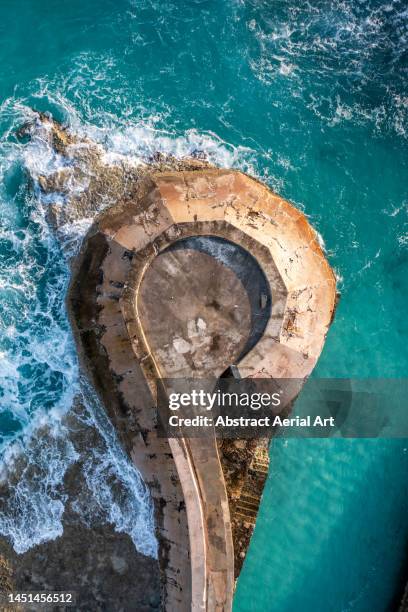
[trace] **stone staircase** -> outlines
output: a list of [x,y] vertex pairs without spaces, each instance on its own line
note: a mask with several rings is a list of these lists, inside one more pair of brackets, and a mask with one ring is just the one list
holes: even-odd
[[260,446],[255,450],[253,458],[248,471],[248,475],[239,499],[236,504],[235,509],[234,516],[239,517],[249,522],[255,523],[265,482],[266,480],[269,468],[269,458],[267,448]]
[[247,477],[241,491],[240,495],[231,508],[231,512],[233,532],[234,546],[236,552],[235,559],[235,576],[238,576],[243,564],[254,528],[265,483],[268,475],[269,463],[268,449],[266,445],[259,445],[255,450],[252,460],[249,467]]

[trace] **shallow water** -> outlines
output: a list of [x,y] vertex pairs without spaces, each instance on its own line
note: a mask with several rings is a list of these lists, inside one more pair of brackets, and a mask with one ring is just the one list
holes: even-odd
[[[4,477],[12,466],[10,442],[33,461],[42,461],[36,497],[23,477],[15,488],[15,496],[0,517],[0,530],[11,537],[19,550],[60,532],[64,497],[60,482],[74,455],[61,420],[79,387],[76,357],[63,306],[69,268],[45,222],[46,203],[28,194],[26,173],[49,173],[59,162],[38,143],[28,148],[16,142],[12,131],[30,115],[30,107],[47,110],[82,134],[87,133],[104,144],[113,160],[118,153],[143,158],[159,149],[180,155],[202,149],[215,164],[240,168],[259,177],[306,212],[324,239],[329,259],[339,275],[342,298],[316,376],[406,376],[408,360],[406,311],[407,291],[407,117],[406,76],[407,6],[403,1],[354,0],[305,2],[254,0],[125,1],[121,0],[51,1],[5,0],[0,4],[0,173],[0,415]],[[287,441],[274,441],[271,451],[271,470],[254,539],[238,585],[234,612],[253,610],[323,612],[386,610],[395,590],[408,535],[407,504],[408,465],[405,441]],[[93,487],[104,492],[106,518],[129,532],[132,513],[149,513],[136,472],[130,469],[109,432],[109,461],[98,471],[98,457],[94,457]],[[43,420],[51,425],[56,444],[48,455],[32,451],[30,433]],[[124,493],[113,517],[109,515],[109,482],[121,480]],[[154,542],[149,525],[142,536],[132,533],[138,549],[153,552]],[[66,241],[79,237],[86,227],[65,227]]]

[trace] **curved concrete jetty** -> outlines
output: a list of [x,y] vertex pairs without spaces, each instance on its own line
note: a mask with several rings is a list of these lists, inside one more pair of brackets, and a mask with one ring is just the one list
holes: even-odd
[[[306,379],[318,360],[336,305],[336,280],[324,256],[315,233],[302,213],[257,181],[237,171],[198,166],[194,169],[157,172],[154,168],[137,179],[130,194],[99,215],[88,234],[74,266],[68,304],[82,362],[119,433],[126,450],[142,474],[154,501],[162,582],[162,605],[167,611],[198,610],[231,610],[234,585],[249,543],[268,467],[267,440],[217,442],[215,438],[165,439],[158,437],[155,406],[156,380],[164,378],[220,376],[231,364],[239,377]],[[261,272],[253,275],[255,286],[248,294],[247,281],[230,262],[240,256],[234,248],[254,259]],[[230,260],[211,247],[211,239],[232,247]]]

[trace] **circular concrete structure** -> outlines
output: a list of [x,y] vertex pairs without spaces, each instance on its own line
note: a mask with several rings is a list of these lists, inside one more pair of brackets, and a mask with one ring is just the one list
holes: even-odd
[[204,236],[180,240],[158,254],[146,271],[139,290],[138,307],[143,324],[143,329],[156,360],[162,378],[171,378],[220,376],[228,367],[241,359],[260,339],[268,322],[271,310],[271,300],[270,289],[262,270],[256,261],[248,252],[232,242],[211,236]]
[[159,368],[161,378],[206,377],[210,372],[219,377],[230,363],[234,363],[243,350],[250,334],[251,310],[247,292],[235,273],[209,255],[192,249],[166,251],[158,255],[144,275],[139,294],[138,305],[144,331]]

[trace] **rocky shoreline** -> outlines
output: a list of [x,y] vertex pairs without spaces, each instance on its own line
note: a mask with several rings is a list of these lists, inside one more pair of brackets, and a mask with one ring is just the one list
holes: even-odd
[[[69,468],[65,476],[63,486],[67,496],[63,518],[63,533],[60,537],[33,547],[23,554],[17,554],[8,541],[0,537],[0,592],[61,591],[74,593],[76,598],[75,609],[84,612],[99,612],[106,611],[130,612],[136,609],[144,612],[160,610],[160,578],[156,559],[138,553],[129,535],[117,532],[114,527],[99,519],[96,513],[86,521],[78,516],[75,507],[79,500],[85,508],[90,501],[83,473],[83,459],[79,459]],[[86,457],[87,448],[101,444],[98,432],[85,424],[81,417],[82,407],[78,405],[68,414],[67,421],[71,439],[80,456]],[[2,500],[7,496],[7,490],[2,491]],[[1,609],[19,610],[16,606]],[[39,609],[27,606],[23,610]],[[44,431],[38,434],[46,436],[48,432]],[[54,606],[53,611],[64,609]],[[88,504],[92,509],[95,504]]]
[[[19,139],[41,137],[63,162],[54,173],[33,177],[33,188],[47,198],[48,220],[61,240],[75,224],[91,224],[78,257],[72,258],[72,278],[67,304],[83,371],[92,383],[118,433],[123,447],[142,475],[153,499],[159,551],[158,561],[135,552],[129,537],[106,526],[80,526],[66,503],[63,537],[32,549],[18,558],[3,541],[3,585],[63,589],[70,580],[73,587],[80,557],[79,610],[209,610],[231,610],[233,590],[249,545],[268,469],[268,440],[174,441],[157,437],[152,383],[158,371],[150,346],[140,334],[140,323],[134,313],[140,299],[143,324],[152,345],[166,346],[160,325],[149,320],[156,307],[157,287],[146,282],[139,298],[142,265],[180,238],[209,234],[240,244],[258,260],[274,290],[272,313],[261,341],[244,358],[238,357],[254,333],[245,306],[245,290],[229,276],[227,264],[209,278],[225,278],[225,283],[208,285],[204,292],[215,296],[203,306],[197,303],[197,320],[210,321],[217,330],[220,314],[213,304],[225,294],[224,309],[232,308],[226,288],[231,281],[241,306],[227,347],[219,346],[219,334],[203,336],[187,361],[170,347],[166,357],[159,357],[160,368],[172,366],[171,375],[185,376],[193,364],[196,377],[213,371],[217,350],[227,366],[238,359],[241,376],[306,378],[317,361],[336,305],[335,278],[304,215],[259,183],[240,173],[212,168],[200,155],[182,160],[159,154],[137,165],[124,158],[110,160],[101,145],[78,137],[46,115],[40,114],[18,132]],[[182,298],[195,277],[186,275],[184,253],[178,251],[161,259],[174,276],[176,299]],[[66,475],[66,486],[73,501],[82,492],[77,462]],[[78,427],[79,453],[83,453],[93,438]],[[201,253],[195,265],[203,267],[202,281],[211,262]],[[182,312],[174,320],[180,334],[186,325]],[[195,357],[201,350],[200,371]]]
[[[53,540],[33,547],[27,553],[17,554],[5,538],[0,538],[0,592],[53,590],[74,591],[77,596],[76,609],[88,612],[108,611],[123,612],[161,609],[161,583],[159,565],[156,559],[138,553],[129,535],[117,532],[114,526],[95,520],[93,525],[84,524],[72,507],[86,488],[81,471],[81,462],[77,462],[66,473],[63,487],[67,497],[63,520],[63,535]],[[77,244],[72,245],[66,239],[70,230],[84,222],[88,224],[105,207],[133,196],[137,183],[152,168],[157,170],[208,167],[198,151],[196,158],[181,160],[158,153],[141,165],[136,166],[124,159],[114,164],[105,159],[106,152],[101,146],[90,140],[79,138],[46,114],[35,112],[35,118],[20,128],[15,136],[22,142],[28,142],[32,139],[42,140],[57,155],[65,160],[57,172],[49,175],[29,176],[32,190],[39,190],[40,197],[50,194],[55,201],[47,204],[47,218],[68,257],[74,254]],[[89,444],[100,444],[97,431],[86,426],[81,416],[83,407],[78,397],[76,406],[68,415],[66,423],[72,441],[80,456],[86,453]],[[2,490],[2,498],[7,499],[9,492],[7,486]],[[18,468],[10,477],[18,479]]]

